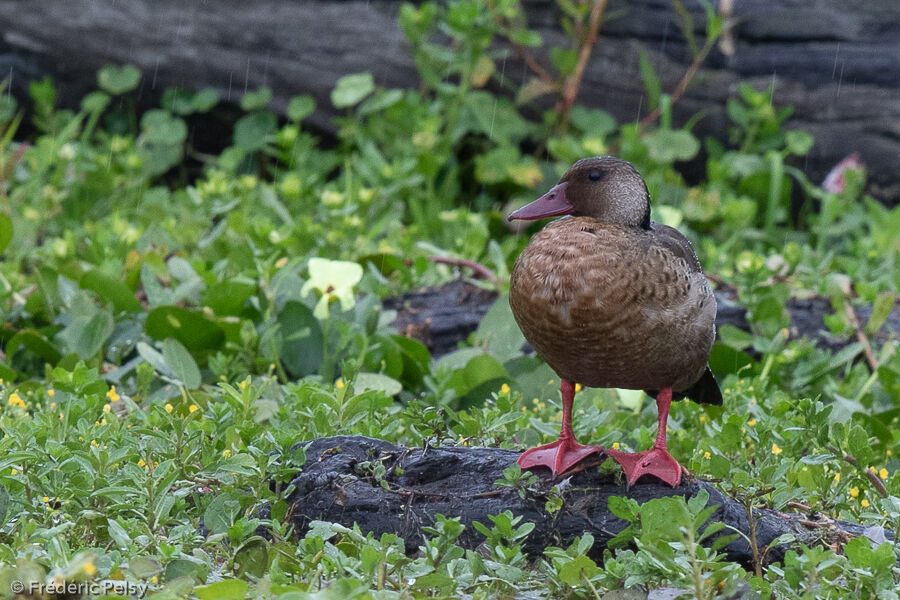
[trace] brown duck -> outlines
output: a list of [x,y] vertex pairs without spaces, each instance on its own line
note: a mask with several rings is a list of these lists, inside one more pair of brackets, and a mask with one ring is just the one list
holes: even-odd
[[508,219],[535,219],[563,215],[572,215],[552,222],[535,235],[516,261],[512,274],[509,299],[513,314],[526,339],[561,378],[563,409],[562,430],[558,441],[525,451],[517,461],[524,469],[545,465],[556,475],[603,448],[578,444],[571,428],[571,414],[576,382],[589,387],[610,387],[645,390],[656,397],[658,409],[658,433],[653,449],[638,453],[604,450],[623,467],[629,487],[645,474],[651,474],[674,486],[680,483],[682,468],[666,449],[666,426],[671,400],[687,397],[702,403],[722,404],[721,392],[707,364],[714,341],[716,301],[690,242],[674,228],[651,221],[649,195],[643,178],[629,162],[609,156],[581,159],[542,197],[510,214]]

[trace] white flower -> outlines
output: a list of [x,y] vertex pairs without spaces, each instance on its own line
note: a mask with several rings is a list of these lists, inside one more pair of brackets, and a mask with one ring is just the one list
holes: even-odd
[[355,305],[355,298],[353,288],[362,279],[363,269],[358,263],[345,261],[336,261],[315,257],[308,261],[309,278],[300,292],[305,295],[313,289],[320,294],[320,298],[313,312],[314,316],[319,319],[324,319],[328,317],[328,304],[334,300],[339,300],[342,310],[347,311]]

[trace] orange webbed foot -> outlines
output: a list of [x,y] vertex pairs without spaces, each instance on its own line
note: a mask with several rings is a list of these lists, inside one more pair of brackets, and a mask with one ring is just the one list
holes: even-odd
[[518,458],[518,464],[524,469],[529,469],[539,466],[545,466],[549,468],[554,476],[567,471],[575,465],[595,453],[601,453],[605,450],[600,446],[584,446],[573,439],[561,438],[554,442],[527,450]]
[[607,450],[609,456],[619,463],[626,476],[628,489],[634,485],[642,475],[652,475],[675,488],[681,483],[682,467],[669,453],[665,447],[654,447],[649,450],[637,453],[627,453],[615,450]]

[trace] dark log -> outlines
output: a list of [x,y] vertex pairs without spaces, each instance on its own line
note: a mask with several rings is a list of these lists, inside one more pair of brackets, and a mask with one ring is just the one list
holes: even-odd
[[[384,308],[398,311],[398,316],[393,325],[399,332],[423,342],[436,357],[454,350],[476,329],[482,318],[497,298],[497,293],[486,291],[462,280],[458,280],[437,288],[427,288],[385,300]],[[833,313],[829,299],[814,297],[806,299],[789,299],[786,306],[792,320],[789,329],[790,339],[808,338],[814,340],[818,347],[835,352],[855,342],[856,338],[833,335],[823,321],[825,316]],[[746,331],[750,331],[746,308],[738,304],[730,291],[716,291],[718,310],[716,326],[731,325]],[[889,340],[900,338],[900,306],[895,305],[887,320],[871,339],[877,347]],[[863,328],[872,314],[871,305],[854,306],[855,316]]]
[[[519,455],[514,451],[491,448],[450,447],[424,449],[399,447],[381,440],[357,436],[338,436],[313,440],[306,448],[307,461],[302,472],[292,481],[296,488],[289,498],[289,519],[301,536],[312,520],[320,520],[358,526],[365,532],[398,534],[405,540],[407,552],[414,552],[422,541],[422,527],[432,524],[437,514],[460,518],[467,528],[457,543],[475,549],[484,539],[471,525],[475,520],[490,525],[488,517],[509,510],[536,526],[523,545],[529,555],[539,556],[548,545],[568,545],[574,537],[589,533],[596,539],[592,554],[599,557],[609,541],[628,524],[608,511],[608,499],[612,496],[630,497],[642,503],[654,498],[673,496],[693,497],[702,489],[709,493],[709,505],[719,506],[712,518],[748,534],[747,510],[735,500],[722,494],[711,484],[686,475],[677,489],[644,477],[630,490],[626,490],[620,471],[609,473],[589,467],[571,474],[564,485],[562,510],[552,515],[544,509],[553,482],[547,469],[539,471],[539,483],[521,498],[516,490],[494,484]],[[809,544],[825,543],[865,534],[864,526],[833,521],[813,515],[788,514],[766,509],[754,511],[758,544],[767,561],[782,560],[787,545],[768,547],[781,534],[792,533],[798,541]],[[724,548],[729,559],[750,567],[753,555],[748,542],[740,537]],[[377,482],[365,465],[381,461],[388,474]]]
[[[61,100],[71,106],[95,87],[95,72],[107,63],[132,63],[145,71],[140,98],[151,103],[165,87],[218,87],[224,98],[235,102],[245,90],[268,84],[274,91],[273,107],[282,111],[292,95],[313,93],[320,107],[312,122],[327,129],[335,113],[328,96],[339,76],[370,70],[380,86],[410,88],[419,82],[404,36],[395,23],[400,0],[271,0],[192,3],[173,0],[92,1],[74,4],[69,0],[0,0],[0,72],[11,75],[13,91],[24,98],[27,80],[50,75],[58,82]],[[729,124],[724,103],[736,95],[738,81],[747,81],[759,89],[773,88],[775,105],[796,107],[787,127],[808,129],[817,140],[809,156],[801,165],[816,181],[848,153],[857,150],[869,168],[869,192],[891,205],[900,201],[900,172],[894,166],[900,151],[900,4],[894,0],[812,0],[808,2],[747,0],[732,3],[735,25],[715,50],[675,108],[675,124],[681,124],[700,111],[706,111],[694,132],[726,140]],[[580,104],[607,109],[625,123],[647,115],[645,92],[638,71],[639,50],[649,50],[666,92],[674,89],[691,59],[670,0],[612,0],[578,97]],[[525,0],[530,24],[544,36],[545,45],[535,56],[545,67],[550,65],[546,50],[567,43],[558,26],[558,10],[553,0]],[[703,9],[697,0],[685,0],[699,38],[703,37]],[[515,84],[525,80],[527,69],[511,58],[502,70]]]

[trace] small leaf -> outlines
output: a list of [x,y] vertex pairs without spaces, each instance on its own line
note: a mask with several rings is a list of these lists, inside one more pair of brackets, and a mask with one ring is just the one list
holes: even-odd
[[245,577],[249,574],[255,578],[263,577],[268,565],[268,545],[265,539],[259,536],[253,536],[243,543],[235,553],[233,562],[236,576]]
[[234,144],[241,149],[248,151],[254,151],[263,148],[270,140],[275,133],[277,126],[277,117],[271,111],[259,111],[246,115],[238,120],[234,127]]
[[83,274],[78,285],[83,289],[93,291],[102,299],[110,301],[117,312],[141,312],[143,307],[125,283],[116,278],[109,275],[98,269],[93,269]]
[[298,377],[316,373],[323,360],[324,338],[320,324],[312,312],[303,304],[295,301],[291,301],[286,303],[278,315],[277,319],[281,335],[281,345],[279,353],[279,358],[291,374]]
[[333,105],[337,108],[346,108],[354,106],[374,91],[375,87],[372,74],[368,72],[352,74],[340,78],[331,93],[331,100]]
[[167,338],[163,343],[162,355],[166,363],[169,367],[175,378],[181,381],[187,389],[191,390],[199,388],[201,381],[201,375],[198,367],[191,354],[180,342],[173,338]]
[[383,374],[366,372],[359,372],[354,379],[354,390],[357,392],[362,392],[366,390],[375,390],[384,392],[388,396],[394,396],[398,394],[402,391],[402,384],[393,378]]
[[13,223],[10,217],[4,213],[0,213],[0,253],[6,250],[6,249],[13,237]]
[[639,71],[644,84],[648,99],[648,110],[652,110],[658,107],[661,92],[661,84],[648,54],[644,49],[639,49]]
[[140,70],[132,65],[117,66],[113,65],[107,65],[100,69],[97,76],[97,81],[100,88],[105,91],[113,95],[119,95],[134,90],[138,85],[141,75]]
[[143,133],[143,140],[149,144],[170,145],[180,145],[187,139],[187,126],[181,118],[174,116],[166,110],[155,109],[146,112],[141,119],[141,125]]
[[240,503],[235,499],[225,494],[214,497],[204,511],[203,520],[204,526],[214,533],[225,533],[232,524],[240,511]]
[[192,593],[201,600],[243,600],[247,594],[248,585],[246,581],[238,579],[228,579],[203,586],[195,587]]
[[109,518],[107,521],[107,529],[108,533],[120,550],[125,550],[131,545],[131,538],[123,527],[115,519]]
[[6,487],[0,484],[0,525],[4,525],[7,516],[10,503],[10,497]]
[[244,94],[240,101],[240,105],[243,110],[250,112],[264,108],[271,100],[272,96],[272,89],[267,86],[263,86],[254,91]]
[[314,111],[316,107],[315,100],[310,96],[304,95],[291,98],[287,108],[287,115],[290,120],[297,122],[311,115]]

